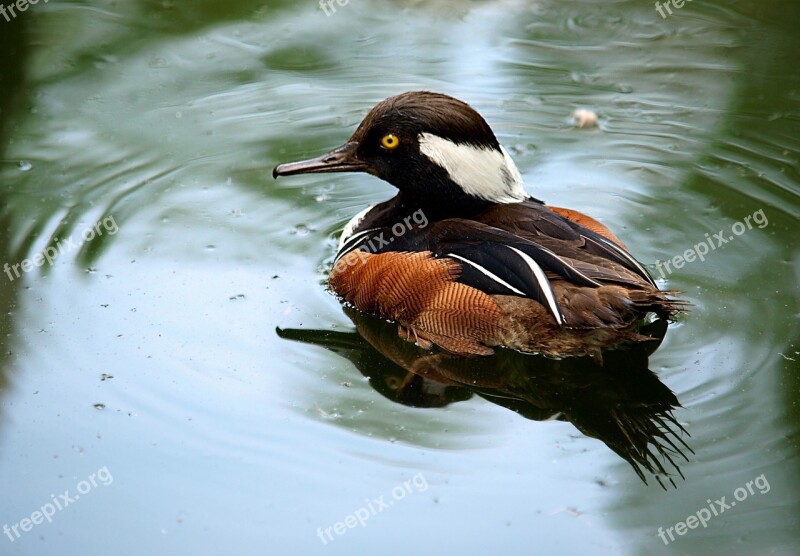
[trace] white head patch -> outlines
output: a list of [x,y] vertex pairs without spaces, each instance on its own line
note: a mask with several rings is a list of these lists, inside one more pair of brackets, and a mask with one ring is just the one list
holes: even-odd
[[457,144],[451,141],[429,133],[422,133],[419,137],[420,151],[433,162],[445,169],[453,181],[462,187],[466,193],[482,199],[498,203],[508,203],[519,202],[529,197],[524,189],[522,177],[513,161],[501,145],[500,151],[490,148],[483,148],[465,144]]

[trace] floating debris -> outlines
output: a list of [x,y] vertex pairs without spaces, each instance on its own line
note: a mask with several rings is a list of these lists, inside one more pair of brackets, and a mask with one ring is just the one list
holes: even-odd
[[572,121],[579,129],[596,127],[598,118],[596,113],[587,109],[576,109],[572,114]]

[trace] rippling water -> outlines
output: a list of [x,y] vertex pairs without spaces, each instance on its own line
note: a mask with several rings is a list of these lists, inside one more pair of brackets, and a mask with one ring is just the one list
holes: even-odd
[[[0,536],[2,554],[359,554],[368,551],[483,554],[488,546],[511,554],[596,552],[606,554],[797,554],[799,329],[800,91],[796,2],[688,2],[664,20],[649,2],[374,2],[351,0],[327,17],[317,2],[50,2],[0,22],[0,264],[18,265],[50,246],[61,246],[52,262],[0,273],[0,473],[3,489],[0,522],[18,529]],[[342,142],[376,100],[410,89],[432,89],[463,98],[482,112],[517,161],[530,192],[552,204],[585,210],[612,228],[667,287],[683,291],[693,309],[669,330],[648,365],[683,404],[673,415],[690,433],[691,454],[675,490],[642,483],[619,456],[566,421],[533,422],[482,396],[459,391],[445,407],[416,408],[396,403],[366,376],[396,380],[382,367],[364,377],[352,360],[322,347],[281,338],[280,330],[350,332],[355,326],[323,286],[337,233],[355,211],[393,195],[392,187],[364,175],[308,176],[273,182],[269,171],[278,162],[315,155]],[[745,499],[666,545],[656,534],[691,515],[764,475]],[[662,264],[720,233],[729,240],[699,259],[665,272]],[[82,495],[41,524],[21,523],[64,491]],[[598,128],[577,130],[569,116],[578,107],[598,113]],[[324,531],[366,507],[367,521],[326,538]]]

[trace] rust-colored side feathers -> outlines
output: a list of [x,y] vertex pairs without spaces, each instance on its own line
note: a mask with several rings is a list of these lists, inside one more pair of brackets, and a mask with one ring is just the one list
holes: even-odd
[[401,336],[419,340],[418,344],[425,346],[432,342],[444,349],[459,354],[488,355],[494,351],[484,344],[495,344],[502,326],[503,316],[496,302],[488,295],[474,288],[456,282],[460,272],[459,264],[449,259],[435,259],[430,252],[392,252],[373,254],[361,251],[352,251],[339,259],[330,273],[330,286],[333,291],[361,311],[379,315],[399,323]]

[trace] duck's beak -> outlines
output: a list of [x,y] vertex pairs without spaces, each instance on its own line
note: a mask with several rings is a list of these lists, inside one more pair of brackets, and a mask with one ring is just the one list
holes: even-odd
[[358,143],[354,141],[350,141],[328,153],[319,157],[301,161],[281,164],[275,167],[273,171],[273,177],[310,173],[353,172],[366,171],[366,166],[364,162],[358,159],[356,154]]

